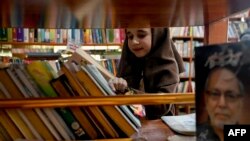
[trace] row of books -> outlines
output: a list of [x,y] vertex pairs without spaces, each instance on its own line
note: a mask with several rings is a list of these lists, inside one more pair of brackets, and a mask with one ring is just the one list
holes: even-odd
[[5,42],[22,42],[31,43],[35,42],[42,43],[53,43],[64,44],[68,42],[69,41],[73,41],[82,44],[107,44],[105,43],[112,44],[116,43],[120,44],[124,42],[125,37],[125,30],[123,29],[100,29],[102,28],[94,29],[55,29],[33,28],[25,28],[18,27],[14,28],[0,28],[0,41]]
[[[6,109],[0,111],[0,127],[6,129],[6,133],[10,138],[9,140],[23,139],[36,140],[82,140],[106,138],[116,138],[129,137],[136,132],[140,126],[140,122],[129,107],[130,106],[102,106],[100,107],[94,106],[88,107],[51,108],[31,109]],[[12,64],[10,67],[0,70],[0,93],[1,99],[15,98],[19,99],[26,98],[51,97],[104,96],[115,95],[115,93],[110,89],[106,80],[103,76],[101,72],[97,69],[95,65],[84,63],[84,57],[80,54],[83,50],[79,51],[81,52],[76,51],[69,60],[62,65],[59,73],[55,73],[53,67],[46,61],[34,61],[25,65]]]
[[187,77],[194,77],[195,76],[194,65],[194,61],[190,62],[185,61],[183,62],[185,71],[182,73],[180,75],[181,79],[183,76],[184,78]]
[[197,37],[204,37],[204,27],[202,26],[192,26],[188,27],[171,27],[170,30],[170,34],[173,38],[175,36],[190,37],[188,36]]
[[[184,40],[175,40],[174,43],[177,50],[182,57],[190,57],[195,56],[193,55],[194,51],[194,47],[201,46],[203,45],[203,42],[194,40],[193,41],[187,40],[188,41]],[[192,56],[191,56],[191,52],[189,51],[192,51]]]
[[101,60],[100,62],[103,67],[107,69],[110,73],[114,74],[114,76],[116,76],[118,71],[118,67],[120,59],[104,59],[106,60]]
[[229,25],[228,30],[228,38],[239,38],[242,33],[244,33],[244,31],[248,28],[249,28],[246,22],[238,21],[230,21],[228,27]]
[[195,82],[193,81],[182,81],[184,82],[180,82],[178,85],[177,92],[180,93],[186,93],[190,92],[195,93]]

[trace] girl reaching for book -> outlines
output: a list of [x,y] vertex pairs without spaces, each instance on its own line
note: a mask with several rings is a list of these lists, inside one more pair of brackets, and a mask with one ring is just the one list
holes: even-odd
[[[172,93],[176,92],[179,81],[179,73],[183,72],[184,70],[182,59],[178,53],[169,35],[169,28],[130,28],[126,30],[126,37],[123,48],[118,71],[117,77],[109,80],[109,84],[112,90],[116,92],[124,92],[128,88],[140,89],[146,93],[158,93],[162,92],[167,93]],[[146,115],[147,119],[157,119],[164,115],[169,115],[173,114],[174,108],[172,105],[168,105],[145,105]]]

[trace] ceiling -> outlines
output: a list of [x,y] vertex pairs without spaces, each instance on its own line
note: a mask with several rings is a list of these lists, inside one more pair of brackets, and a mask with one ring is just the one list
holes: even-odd
[[158,27],[181,26],[203,25],[212,23],[250,8],[250,0],[0,0],[0,27],[6,27],[51,28],[115,28],[138,27]]

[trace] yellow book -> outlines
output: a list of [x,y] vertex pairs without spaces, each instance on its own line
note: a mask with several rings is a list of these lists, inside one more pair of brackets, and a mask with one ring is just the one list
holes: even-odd
[[[36,139],[54,139],[52,135],[47,128],[43,123],[43,122],[37,114],[36,112],[31,109],[27,109],[20,111],[20,112],[24,114],[28,121],[31,125],[28,125],[31,130],[36,137]],[[4,69],[0,70],[0,75],[3,79],[4,76],[4,79],[0,81],[4,84],[8,84],[5,86],[11,96],[10,98],[16,98],[21,99],[25,97],[23,95],[16,85],[12,79],[16,79],[13,77],[11,78],[9,74],[8,75],[7,70],[2,70]],[[14,80],[17,81],[19,80]]]
[[[103,109],[106,113],[115,123],[128,137],[132,135],[137,132],[137,129],[122,112],[117,106],[102,106]],[[84,86],[91,96],[104,96],[106,95],[104,91],[94,79],[88,72],[84,66],[81,66],[81,70],[79,70],[76,74],[77,77],[79,82]]]
[[[6,109],[5,111],[7,115],[2,111],[0,114],[0,121],[6,121],[1,123],[6,127],[7,127],[6,130],[11,133],[12,131],[11,137],[16,139],[20,137],[23,137],[27,139],[33,139],[35,138],[33,134],[32,134],[30,130],[20,116],[18,110],[14,109]],[[0,98],[3,99],[7,97],[5,96],[8,92],[4,85],[0,81],[0,91],[1,89]],[[19,132],[16,130],[14,128],[16,126],[19,130]],[[9,126],[12,125],[12,121],[15,125],[15,126]],[[8,128],[8,126],[13,127],[13,128]],[[20,132],[21,132],[21,136],[20,133]],[[2,76],[1,78],[3,78]],[[8,123],[10,124],[7,124]]]
[[[92,139],[96,139],[98,135],[97,134],[97,133],[86,116],[81,110],[79,107],[71,107],[70,109],[73,114],[82,126],[87,133],[91,138]],[[70,93],[66,88],[62,81],[66,81],[66,77],[62,75],[58,78],[51,81],[51,84],[55,90],[56,90],[60,97],[70,97]]]
[[[100,127],[100,128],[97,129],[105,129],[100,131],[105,133],[105,136],[115,138],[119,137],[118,133],[115,130],[107,119],[103,114],[101,110],[96,106],[89,106],[91,107],[86,107],[82,109],[86,111],[86,112],[90,112],[89,115],[94,116],[93,119],[96,119],[96,121]],[[71,71],[73,71],[68,64],[65,63],[61,68],[62,71],[68,79],[70,84],[71,84],[72,88],[76,90],[78,94],[78,96],[89,96],[89,94],[87,92],[77,80],[76,75]]]
[[10,135],[6,130],[6,129],[1,123],[0,121],[0,141],[8,141],[13,140]]
[[20,138],[24,138],[24,137],[20,131],[17,127],[11,120],[8,116],[7,113],[2,110],[0,110],[0,122],[5,129],[7,131],[13,141],[14,140]]
[[[29,73],[41,89],[42,89],[44,96],[51,97],[57,97],[58,95],[54,89],[51,85],[50,82],[53,78],[53,71],[45,61],[35,61],[27,65],[27,69]],[[83,140],[85,139],[89,139],[89,136],[88,136],[79,122],[71,112],[68,108],[62,108],[57,108],[55,109],[56,111],[60,116],[66,124],[66,128],[69,129],[70,132],[72,132],[75,139]]]
[[[23,136],[19,129],[17,127],[11,120],[8,116],[6,112],[4,111],[6,110],[0,110],[0,123],[2,126],[6,131],[8,133],[12,140],[14,140],[18,138],[23,138]],[[5,97],[1,89],[0,90],[0,99],[4,99]],[[2,87],[1,85],[0,87]]]

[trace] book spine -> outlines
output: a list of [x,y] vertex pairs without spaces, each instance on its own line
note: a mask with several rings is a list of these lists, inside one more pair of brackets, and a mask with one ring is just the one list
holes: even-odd
[[17,30],[17,42],[23,42],[24,40],[24,29],[20,27],[18,27]]
[[[33,62],[27,66],[28,71],[38,84],[43,90],[45,96],[52,97],[57,97],[57,93],[56,92],[50,84],[50,82],[53,78],[51,73],[50,73],[46,64],[45,63],[47,62],[37,61],[35,62]],[[56,110],[61,116],[64,120],[68,127],[74,134],[77,139],[89,139],[85,137],[87,136],[85,132],[79,123],[68,109],[64,108],[60,108],[59,111],[57,108]],[[50,71],[52,71],[51,69]]]

